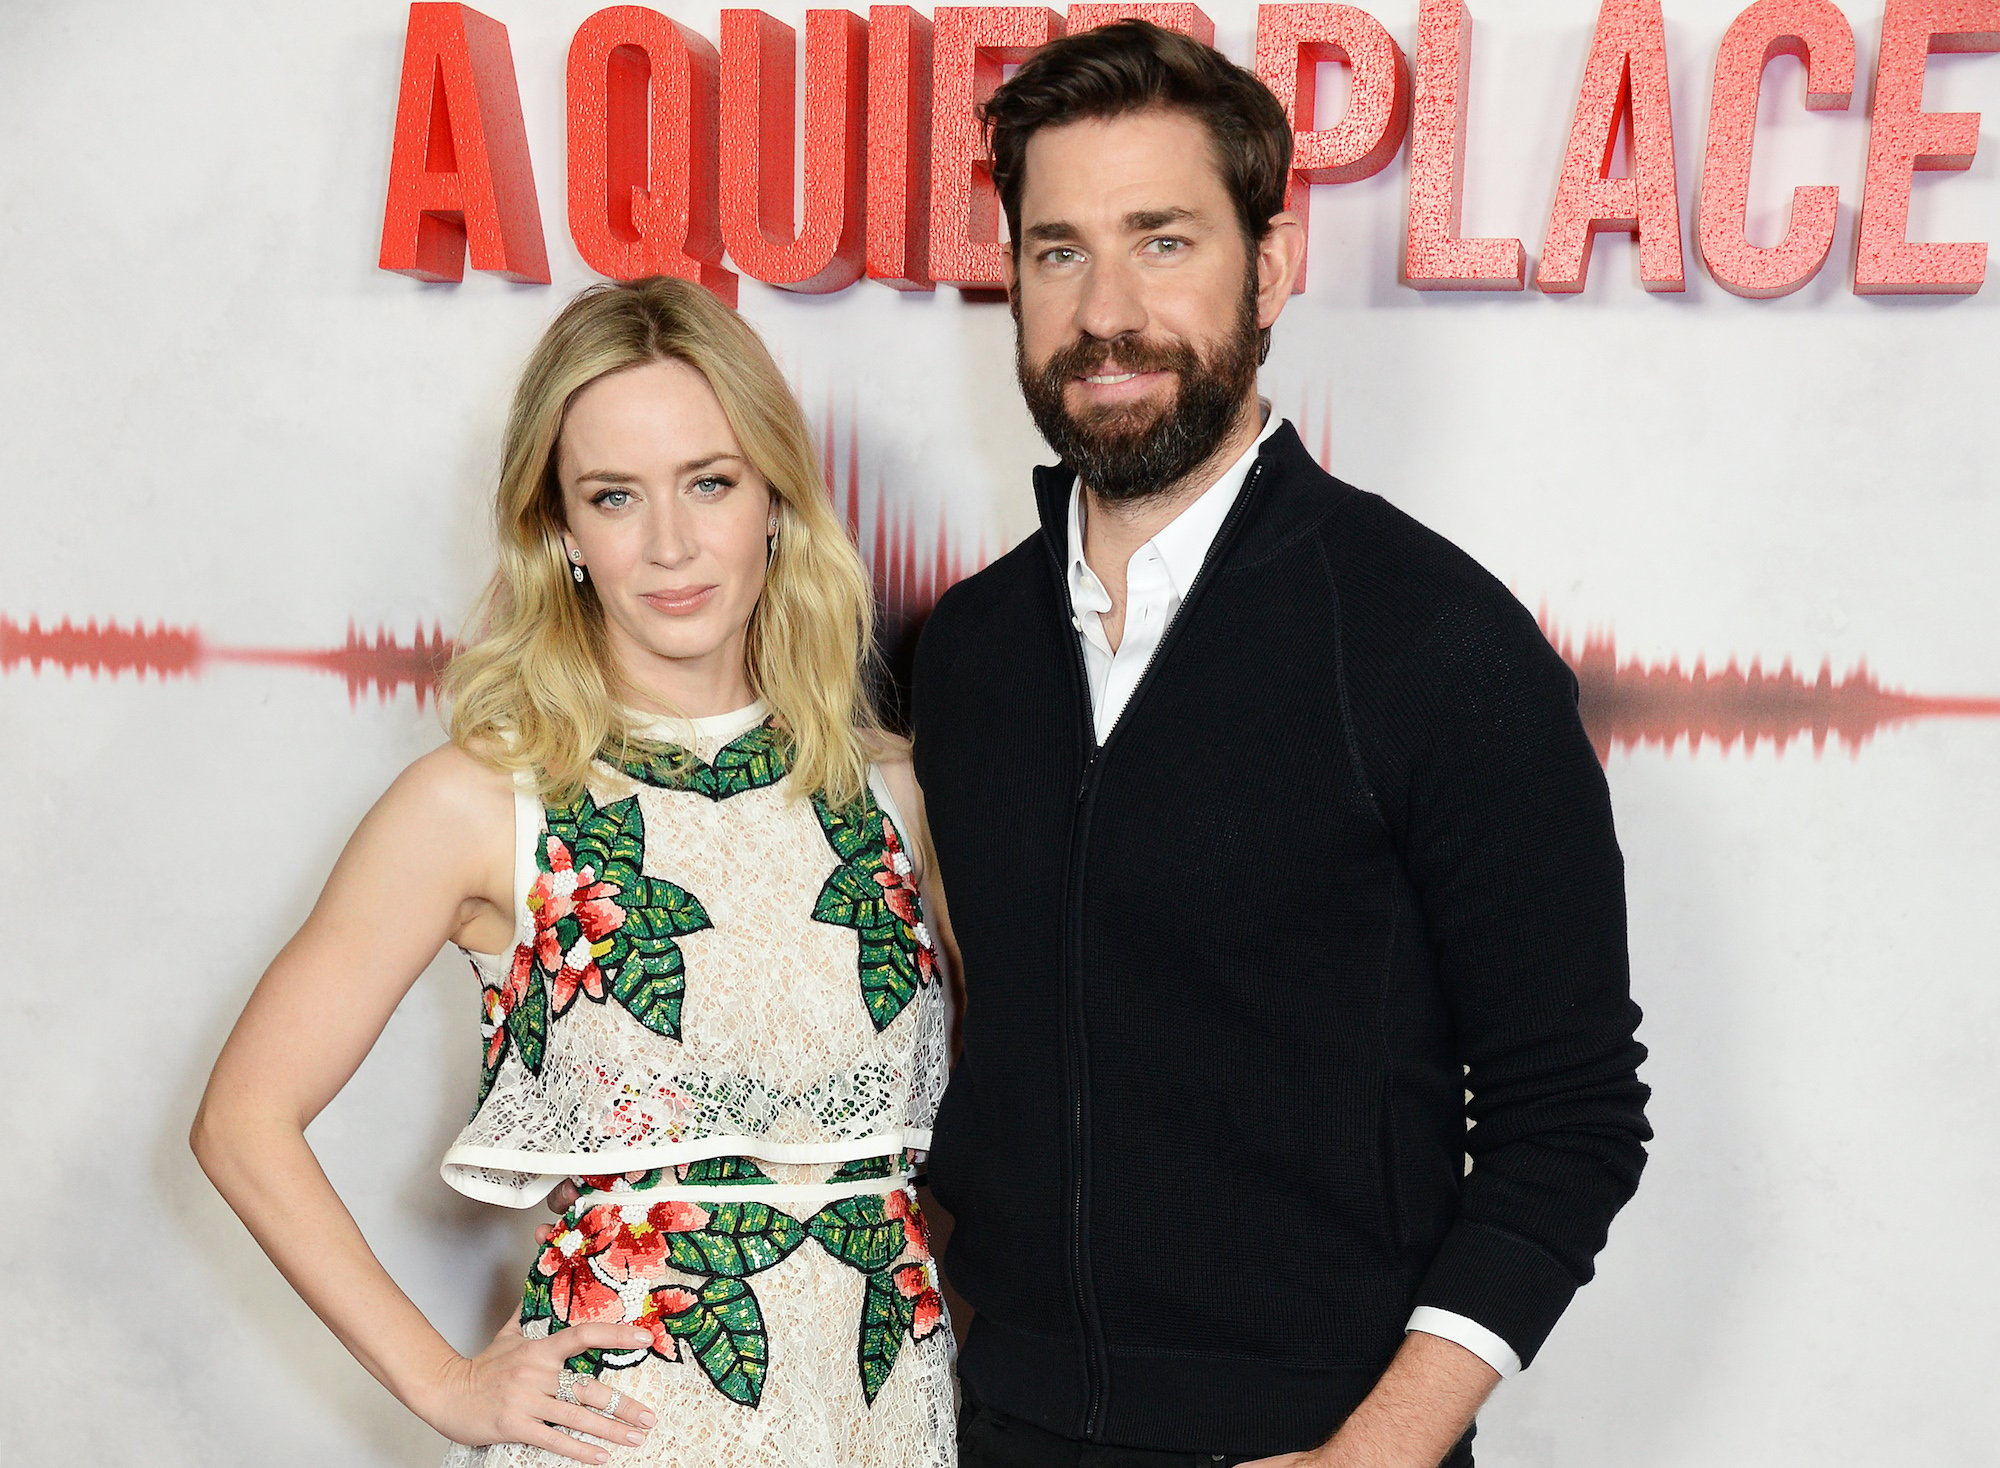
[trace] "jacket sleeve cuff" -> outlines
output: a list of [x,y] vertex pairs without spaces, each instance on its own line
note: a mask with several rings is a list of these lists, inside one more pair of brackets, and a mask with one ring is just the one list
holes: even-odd
[[1413,1311],[1405,1332],[1421,1332],[1450,1341],[1477,1356],[1503,1379],[1516,1375],[1522,1369],[1519,1357],[1505,1340],[1469,1317],[1428,1306],[1419,1306]]
[[1446,1236],[1419,1289],[1416,1305],[1466,1317],[1506,1342],[1524,1368],[1532,1360],[1581,1284],[1552,1255],[1524,1238],[1502,1230],[1461,1220]]

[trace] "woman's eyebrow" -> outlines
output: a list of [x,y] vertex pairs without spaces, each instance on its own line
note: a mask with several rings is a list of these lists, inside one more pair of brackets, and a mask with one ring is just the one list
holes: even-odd
[[[682,463],[673,471],[676,477],[727,461],[744,462],[741,455],[730,451],[720,451]],[[635,484],[640,482],[641,476],[620,471],[604,469],[587,472],[577,476],[577,482],[596,481],[614,484]]]

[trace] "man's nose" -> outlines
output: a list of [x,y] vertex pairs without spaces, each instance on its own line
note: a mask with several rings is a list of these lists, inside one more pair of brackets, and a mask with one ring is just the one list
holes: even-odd
[[1110,341],[1128,334],[1142,334],[1148,321],[1139,284],[1125,262],[1097,260],[1089,265],[1077,302],[1076,325],[1082,333],[1100,340]]

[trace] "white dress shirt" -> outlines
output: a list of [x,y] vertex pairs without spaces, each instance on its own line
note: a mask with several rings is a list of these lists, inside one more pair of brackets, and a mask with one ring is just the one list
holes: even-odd
[[[1120,644],[1113,650],[1103,628],[1102,615],[1113,607],[1111,596],[1085,557],[1083,486],[1074,487],[1069,504],[1067,558],[1072,620],[1082,647],[1097,741],[1101,746],[1110,735],[1203,564],[1220,528],[1241,492],[1260,447],[1283,422],[1267,409],[1264,429],[1256,440],[1213,484],[1132,555],[1126,569],[1126,607]],[[1466,1316],[1428,1306],[1417,1307],[1406,1327],[1449,1340],[1476,1354],[1504,1378],[1520,1371],[1519,1355],[1497,1334]]]
[[1114,651],[1103,629],[1102,615],[1113,607],[1111,596],[1085,558],[1082,485],[1072,490],[1068,521],[1068,577],[1073,623],[1081,639],[1098,743],[1106,741],[1199,571],[1214,540],[1240,492],[1260,447],[1282,421],[1271,414],[1257,440],[1204,492],[1132,555],[1126,569],[1126,607],[1120,644]]

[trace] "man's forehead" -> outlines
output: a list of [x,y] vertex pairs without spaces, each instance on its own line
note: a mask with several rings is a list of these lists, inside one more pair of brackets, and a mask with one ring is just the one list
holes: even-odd
[[1180,212],[1184,223],[1229,213],[1230,204],[1216,149],[1203,122],[1183,111],[1154,108],[1103,118],[1088,118],[1041,128],[1029,140],[1023,160],[1022,197],[1024,228],[1041,219],[1066,218],[1073,222],[1084,212],[1101,219],[1107,212],[1119,217]]

